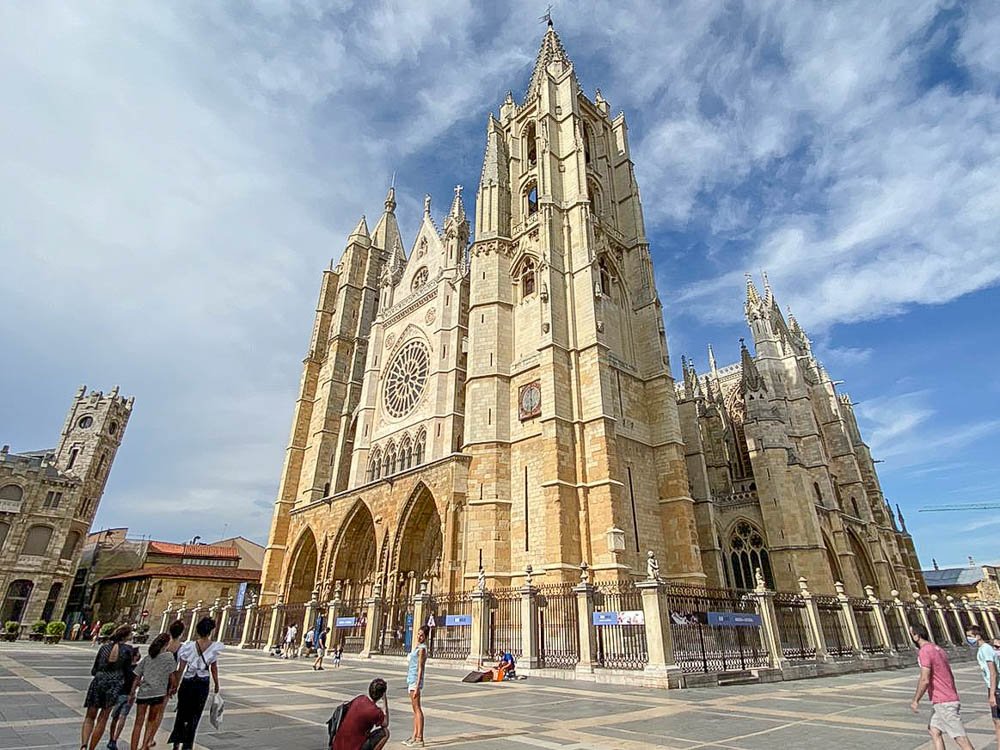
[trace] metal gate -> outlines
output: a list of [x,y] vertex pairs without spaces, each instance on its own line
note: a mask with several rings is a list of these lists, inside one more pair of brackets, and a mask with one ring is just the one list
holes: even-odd
[[[367,620],[367,609],[362,597],[346,601],[342,601],[335,621],[328,624],[330,631],[328,638],[328,645],[335,646],[342,643],[344,653],[359,653],[364,649],[365,633],[368,625]],[[345,624],[342,626],[338,625],[338,621]]]
[[413,597],[404,586],[394,597],[385,601],[382,617],[382,622],[377,625],[382,629],[379,635],[380,649],[382,654],[402,656],[407,654],[415,626],[413,622]]
[[458,592],[448,595],[431,597],[430,612],[436,624],[432,629],[428,649],[428,656],[432,658],[465,660],[471,652],[471,624],[456,624],[448,625],[448,616],[466,616],[471,622],[472,610],[471,592]]
[[852,599],[851,604],[858,630],[862,651],[869,654],[885,653],[886,647],[882,642],[882,638],[876,623],[872,604],[864,599]]
[[536,602],[538,610],[537,634],[538,640],[538,663],[540,668],[561,669],[573,669],[579,661],[579,630],[577,593],[573,591],[573,584],[565,583],[545,584],[537,587]]
[[248,636],[247,648],[260,649],[268,648],[275,644],[267,644],[267,640],[272,614],[272,605],[259,605],[253,611],[253,619]]
[[590,624],[596,631],[596,643],[595,666],[609,668],[642,670],[648,661],[648,650],[642,610],[641,593],[632,581],[597,582],[594,587],[594,612],[619,613],[605,624]]
[[220,636],[221,641],[227,645],[235,645],[239,643],[242,637],[243,629],[247,613],[246,607],[233,607],[229,612],[225,630]]
[[826,643],[827,652],[836,658],[849,658],[853,656],[853,648],[843,620],[843,614],[840,601],[836,596],[822,595],[813,595],[817,606],[820,623]]
[[734,625],[709,625],[709,612],[758,614],[755,601],[749,593],[723,589],[713,589],[671,585],[667,591],[675,658],[685,673],[718,673],[768,667],[770,662],[769,655],[763,644],[759,628]]
[[806,608],[805,601],[797,594],[779,592],[774,595],[774,604],[783,657],[790,661],[812,660],[816,658],[816,649],[810,630],[806,624]]
[[489,593],[488,606],[488,654],[498,656],[502,651],[508,651],[518,660],[522,655],[522,596],[518,588],[496,588]]

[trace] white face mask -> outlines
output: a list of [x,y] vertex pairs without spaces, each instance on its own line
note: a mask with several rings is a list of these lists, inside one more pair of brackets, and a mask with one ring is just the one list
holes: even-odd
[[966,638],[968,645],[973,646],[977,645],[979,639],[971,637]]

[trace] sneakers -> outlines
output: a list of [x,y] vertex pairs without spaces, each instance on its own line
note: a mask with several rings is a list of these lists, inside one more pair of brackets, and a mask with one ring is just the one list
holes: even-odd
[[402,745],[408,747],[424,747],[424,741],[421,739],[410,738],[401,742]]

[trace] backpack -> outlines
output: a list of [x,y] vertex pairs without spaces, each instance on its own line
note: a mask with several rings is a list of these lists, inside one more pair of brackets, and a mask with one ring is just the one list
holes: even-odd
[[328,747],[332,747],[334,738],[339,728],[347,714],[354,699],[353,699],[337,706],[333,713],[326,723],[328,728]]

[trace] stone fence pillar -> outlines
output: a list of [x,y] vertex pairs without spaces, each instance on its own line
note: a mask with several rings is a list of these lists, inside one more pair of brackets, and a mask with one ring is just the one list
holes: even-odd
[[221,641],[224,637],[227,631],[228,624],[232,614],[233,606],[233,599],[229,596],[223,606],[222,605],[220,616],[218,620],[218,639]]
[[250,647],[250,638],[254,625],[255,619],[259,616],[256,608],[254,599],[251,596],[244,605],[245,613],[241,637],[238,647],[240,649],[245,649]]
[[167,606],[162,615],[160,629],[160,633],[166,632],[169,625],[172,622],[171,617],[173,605],[173,601],[169,601]]
[[526,572],[525,585],[520,588],[521,622],[521,640],[522,654],[519,663],[530,669],[538,669],[539,659],[538,620],[538,604],[537,599],[538,589],[531,584],[531,569],[530,564]]
[[596,640],[592,623],[594,608],[594,587],[589,581],[589,571],[587,563],[583,562],[581,566],[581,582],[573,590],[577,596],[578,604],[578,624],[579,660],[575,668],[577,672],[586,673],[593,673],[596,650]]
[[[896,655],[896,649],[886,619],[886,615],[883,610],[881,601],[875,595],[873,586],[867,585],[865,588],[866,598],[872,606],[872,617],[875,623],[877,634],[881,641],[884,648],[884,653],[888,655]],[[893,616],[891,612],[889,616]]]
[[958,640],[955,641],[955,645],[964,645],[964,641],[965,625],[961,616],[960,610],[960,606],[953,596],[949,595],[946,598],[947,603],[946,614],[950,614],[957,626]]
[[892,610],[889,616],[896,617],[904,635],[905,646],[902,648],[914,649],[915,645],[909,635],[909,631],[910,625],[903,604],[899,598],[900,593],[897,589],[890,592],[893,599],[891,606]]
[[648,579],[635,584],[641,593],[648,659],[643,674],[664,687],[679,687],[683,672],[675,660],[669,613],[669,608],[662,581],[658,579]]
[[489,619],[489,593],[478,585],[471,593],[472,606],[471,641],[469,655],[466,662],[469,666],[478,667],[485,661],[489,659],[488,651]]
[[339,582],[334,592],[334,598],[328,603],[326,615],[326,621],[325,626],[328,630],[326,644],[328,648],[332,649],[336,644],[337,624],[337,620],[340,616],[342,603],[341,596],[341,590]]
[[306,634],[313,628],[319,610],[320,604],[318,599],[319,593],[317,589],[313,589],[311,596],[304,609],[303,620],[300,627],[301,639],[297,652],[300,657],[306,654]]
[[383,604],[381,582],[377,581],[373,586],[372,596],[364,602],[367,609],[367,620],[364,635],[364,644],[359,656],[363,658],[368,658],[373,654],[380,653],[381,648],[382,610]]
[[267,640],[263,649],[267,650],[276,645],[281,637],[279,630],[283,619],[284,607],[283,595],[279,594],[276,603],[273,607],[271,613],[271,618],[268,630]]
[[806,577],[800,577],[798,581],[800,596],[804,602],[805,606],[806,623],[812,636],[812,640],[815,645],[817,661],[824,662],[834,661],[827,649],[825,636],[821,624],[817,605],[807,587],[807,581]]
[[997,637],[996,631],[990,618],[987,605],[981,602],[976,605],[977,607],[980,621],[983,628],[989,639],[991,640]]
[[783,669],[789,666],[788,660],[784,657],[774,600],[775,592],[767,589],[760,569],[757,570],[758,584],[752,595],[756,601],[758,613],[761,618],[761,639],[769,655],[770,666],[775,669]]
[[931,625],[930,617],[935,615],[924,601],[919,593],[914,591],[911,595],[917,608],[920,619],[932,642],[934,641],[934,631]]

